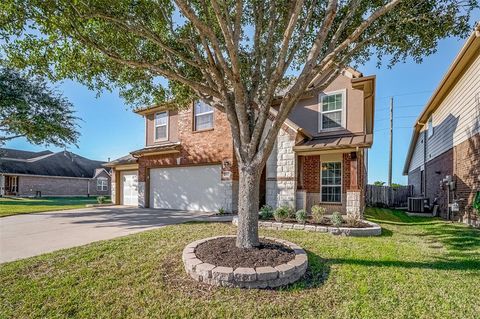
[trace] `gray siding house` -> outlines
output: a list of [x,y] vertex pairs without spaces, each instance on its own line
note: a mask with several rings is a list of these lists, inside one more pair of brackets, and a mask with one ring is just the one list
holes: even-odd
[[403,173],[408,176],[408,183],[414,186],[414,196],[427,198],[431,202],[436,201],[439,206],[441,216],[448,219],[462,220],[466,223],[480,225],[478,216],[472,206],[476,193],[480,191],[480,24],[469,38],[453,62],[416,122]]

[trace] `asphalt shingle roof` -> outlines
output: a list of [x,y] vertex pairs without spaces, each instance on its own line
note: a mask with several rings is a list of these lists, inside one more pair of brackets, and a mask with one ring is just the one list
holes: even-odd
[[0,173],[21,174],[54,176],[77,177],[93,178],[96,168],[102,168],[103,161],[99,161],[91,160],[78,155],[71,152],[65,151],[54,153],[50,151],[36,152],[32,152],[8,149],[0,149]]

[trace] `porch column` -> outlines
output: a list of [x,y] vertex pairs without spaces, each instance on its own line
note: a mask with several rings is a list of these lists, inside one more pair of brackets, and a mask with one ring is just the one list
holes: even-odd
[[358,152],[353,152],[347,155],[347,159],[350,163],[350,167],[349,174],[350,178],[349,183],[346,188],[346,213],[349,214],[359,215],[359,216],[363,217],[362,193],[358,183],[359,175],[359,165],[363,165],[359,162]]
[[4,196],[5,194],[5,177],[4,175],[0,175],[0,196]]

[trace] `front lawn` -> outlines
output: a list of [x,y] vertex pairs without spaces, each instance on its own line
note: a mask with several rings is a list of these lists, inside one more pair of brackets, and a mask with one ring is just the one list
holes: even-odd
[[33,198],[23,198],[8,197],[4,198],[0,198],[0,217],[20,214],[40,212],[70,209],[83,208],[88,204],[96,204],[97,202],[96,197],[55,197]]
[[306,279],[281,290],[247,290],[209,287],[196,282],[189,278],[183,269],[181,254],[185,245],[197,239],[222,234],[235,234],[235,227],[225,223],[193,223],[166,227],[125,237],[61,251],[3,265],[0,269],[0,318],[62,317],[103,318],[360,318],[478,318],[480,311],[480,231],[434,219],[408,217],[404,214],[383,209],[368,209],[368,219],[383,225],[383,236],[370,238],[334,237],[328,234],[299,231],[284,231],[262,230],[262,234],[293,241],[306,249],[310,261]]

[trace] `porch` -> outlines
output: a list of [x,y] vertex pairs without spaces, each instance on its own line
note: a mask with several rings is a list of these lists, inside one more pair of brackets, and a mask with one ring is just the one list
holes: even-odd
[[19,177],[15,175],[0,175],[0,196],[14,196],[18,194],[18,179]]
[[295,197],[295,205],[296,209],[304,209],[310,212],[312,205],[318,205],[325,208],[328,214],[338,211],[343,214],[352,213],[362,215],[364,207],[364,199],[365,175],[366,174],[364,149],[359,151],[326,153],[316,154],[297,154],[297,179]]

